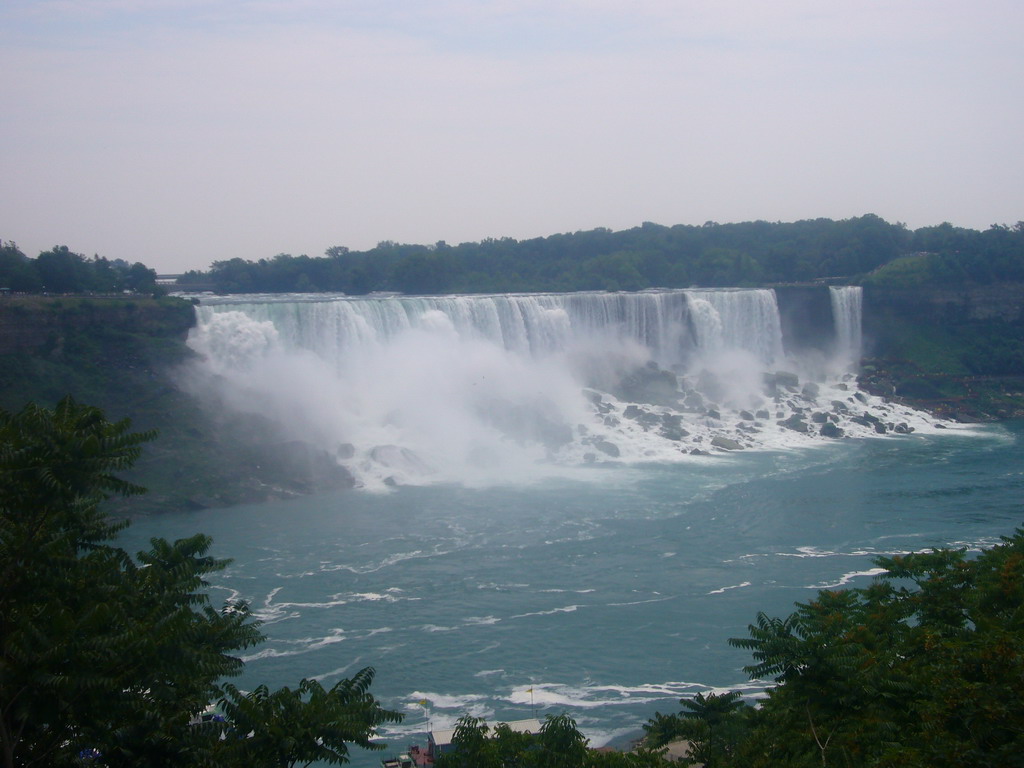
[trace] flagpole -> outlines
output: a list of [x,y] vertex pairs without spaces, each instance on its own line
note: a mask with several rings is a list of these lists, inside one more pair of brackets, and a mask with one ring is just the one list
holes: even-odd
[[428,733],[432,731],[432,721],[427,711],[428,699],[423,699],[418,702],[420,706],[424,709],[424,714],[428,721]]

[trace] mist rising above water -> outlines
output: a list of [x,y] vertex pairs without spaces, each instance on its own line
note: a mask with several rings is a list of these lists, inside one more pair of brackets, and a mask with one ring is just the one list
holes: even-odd
[[[203,359],[190,374],[195,392],[216,390],[230,408],[267,415],[288,439],[301,440],[331,452],[366,488],[443,481],[473,484],[513,483],[608,462],[707,460],[706,455],[728,450],[789,447],[818,439],[927,427],[927,419],[857,393],[849,371],[859,357],[859,288],[832,293],[837,355],[844,363],[830,375],[814,372],[793,352],[786,353],[774,291],[761,289],[474,296],[334,298],[307,295],[215,299],[197,307],[198,324],[189,342]],[[874,421],[851,422],[867,406]]]

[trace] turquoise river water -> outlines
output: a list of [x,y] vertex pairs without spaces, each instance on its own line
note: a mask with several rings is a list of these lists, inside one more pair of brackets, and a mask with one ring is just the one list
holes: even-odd
[[[242,596],[263,620],[268,641],[250,652],[240,687],[293,685],[306,675],[328,684],[369,664],[378,670],[373,692],[388,706],[406,712],[406,721],[382,734],[393,752],[424,740],[427,728],[447,726],[467,712],[494,721],[568,712],[594,744],[619,743],[656,712],[677,711],[679,698],[711,689],[743,688],[754,695],[762,686],[742,673],[750,658],[726,640],[743,635],[759,610],[781,616],[825,587],[866,585],[876,572],[873,557],[939,546],[977,548],[991,545],[1021,524],[1024,481],[1024,423],[916,435],[840,441],[804,449],[738,452],[683,464],[586,466],[532,483],[472,489],[451,485],[406,486],[383,493],[348,491],[286,502],[156,516],[135,521],[124,537],[129,550],[142,549],[150,536],[177,538],[201,531],[214,536],[214,555],[235,559],[232,567],[215,578],[214,599]],[[353,765],[376,766],[381,755],[355,750]]]

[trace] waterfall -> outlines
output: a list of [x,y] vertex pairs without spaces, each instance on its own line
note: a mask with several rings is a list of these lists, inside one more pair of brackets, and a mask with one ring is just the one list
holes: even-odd
[[724,349],[747,350],[765,365],[770,365],[783,357],[781,325],[774,291],[765,289],[745,290],[730,290],[704,291],[690,290],[685,292],[694,310],[691,315],[698,346],[703,350],[713,355]]
[[206,325],[219,314],[239,311],[252,320],[272,323],[286,345],[307,349],[339,363],[355,349],[388,342],[416,328],[427,328],[442,315],[455,333],[463,337],[487,340],[509,352],[538,357],[567,350],[572,343],[584,337],[610,333],[631,340],[648,349],[655,358],[667,365],[677,363],[685,342],[687,303],[684,291],[663,291],[626,294],[591,293],[361,298],[340,297],[325,299],[310,296],[279,298],[213,300],[198,307],[199,325]]
[[[623,293],[596,292],[465,296],[326,297],[318,294],[203,298],[189,343],[201,355],[190,376],[195,392],[218,390],[221,404],[277,423],[286,439],[301,441],[335,454],[366,487],[436,481],[468,483],[535,479],[548,472],[608,461],[671,461],[717,449],[791,444],[794,439],[843,435],[837,420],[848,418],[841,409],[805,424],[821,388],[825,404],[852,397],[847,383],[802,385],[799,359],[785,355],[775,291],[764,289],[678,289]],[[860,288],[831,290],[840,352],[851,360],[859,346]],[[860,406],[851,399],[849,414]]]
[[862,351],[862,288],[858,286],[830,286],[829,290],[836,338],[836,353],[839,364],[850,370],[854,371],[858,368]]
[[326,299],[305,295],[298,297],[231,298],[204,302],[198,309],[199,324],[206,327],[217,315],[239,311],[253,321],[271,323],[285,345],[306,349],[339,363],[355,349],[386,342],[417,328],[425,328],[442,315],[458,336],[488,340],[507,351],[536,357],[563,352],[582,339],[613,336],[633,341],[644,348],[652,359],[666,367],[683,364],[695,351],[710,357],[727,350],[746,350],[767,366],[782,358],[782,334],[773,290],[668,290],[633,293],[586,292],[562,294],[358,298],[340,297]]

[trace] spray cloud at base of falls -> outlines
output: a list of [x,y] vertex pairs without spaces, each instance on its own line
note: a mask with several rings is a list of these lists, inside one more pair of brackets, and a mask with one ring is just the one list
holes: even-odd
[[860,288],[831,291],[835,330],[829,374],[803,362],[799,350],[786,350],[774,292],[768,289],[666,290],[631,293],[586,293],[473,296],[332,298],[314,295],[204,299],[189,343],[201,356],[188,377],[196,393],[216,391],[226,407],[263,416],[277,424],[288,439],[306,442],[333,454],[365,487],[443,481],[473,485],[521,481],[609,461],[693,461],[714,451],[790,447],[820,439],[929,428],[929,418],[859,393],[852,375],[859,357]]

